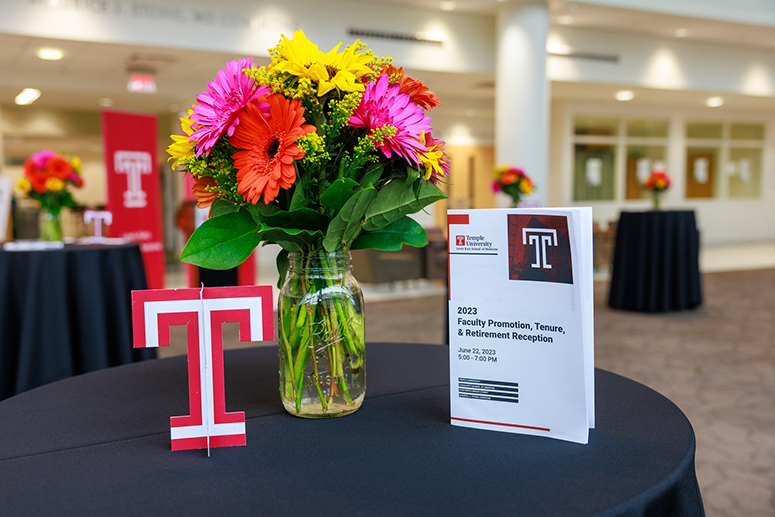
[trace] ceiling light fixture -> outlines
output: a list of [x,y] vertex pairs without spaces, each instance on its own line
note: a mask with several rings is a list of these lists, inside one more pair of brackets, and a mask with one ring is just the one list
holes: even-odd
[[684,38],[688,36],[689,34],[689,30],[685,28],[679,28],[674,31],[674,35],[679,38]]
[[15,104],[20,105],[27,105],[31,104],[40,97],[41,94],[40,90],[32,88],[24,88],[15,98]]
[[43,60],[55,61],[60,60],[64,57],[64,53],[61,49],[53,47],[43,47],[37,50],[37,57]]
[[454,1],[443,1],[439,3],[439,8],[444,11],[452,11],[456,9],[458,4]]
[[722,106],[724,103],[724,99],[721,97],[712,97],[707,99],[705,103],[707,107],[709,107],[713,108]]
[[562,25],[570,25],[574,23],[574,17],[571,15],[562,15],[557,18],[557,22]]
[[633,99],[635,95],[633,91],[627,90],[620,90],[622,91],[618,91],[615,95],[616,100],[621,101],[629,101]]

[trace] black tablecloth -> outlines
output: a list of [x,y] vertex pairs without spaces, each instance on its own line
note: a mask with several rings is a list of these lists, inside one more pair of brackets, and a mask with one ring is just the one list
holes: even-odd
[[690,423],[673,403],[645,386],[606,371],[596,370],[597,429],[591,431],[588,446],[544,438],[456,427],[449,424],[448,348],[441,345],[367,344],[368,391],[362,408],[350,416],[326,420],[308,420],[286,415],[279,400],[277,347],[272,346],[229,351],[225,355],[226,410],[246,412],[247,447],[213,449],[209,459],[204,450],[170,452],[169,417],[188,414],[186,359],[181,356],[119,367],[72,378],[15,396],[0,403],[0,507],[5,515],[373,515],[686,516],[704,515],[694,467],[695,439]]
[[609,298],[609,307],[644,312],[663,312],[696,308],[702,303],[701,282],[699,267],[699,236],[693,211],[650,211],[646,212],[622,212],[618,223]]
[[67,245],[62,249],[39,251],[0,251],[0,399],[64,378],[99,369],[155,357],[153,349],[132,349],[131,290],[146,288],[146,279],[140,250],[137,244],[109,246]]

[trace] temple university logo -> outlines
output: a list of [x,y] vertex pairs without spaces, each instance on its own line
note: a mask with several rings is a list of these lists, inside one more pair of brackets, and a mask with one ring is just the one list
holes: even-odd
[[147,206],[147,194],[142,189],[141,175],[150,175],[152,171],[151,154],[147,152],[135,151],[116,151],[114,154],[114,167],[116,174],[127,174],[127,189],[123,194],[123,203],[126,208],[141,208]]
[[226,412],[225,399],[223,342],[222,327],[225,322],[237,322],[241,341],[265,341],[274,339],[273,295],[271,286],[242,286],[232,287],[132,291],[132,309],[134,348],[166,346],[170,345],[170,325],[185,325],[187,330],[189,402],[190,415],[170,417],[172,451],[193,449],[211,448],[246,444],[244,412]]
[[555,229],[537,228],[522,228],[522,244],[531,246],[535,253],[535,260],[531,265],[532,268],[552,269],[552,265],[548,263],[548,246],[558,246],[557,232]]
[[466,244],[466,240],[464,235],[457,235],[456,238],[456,246],[465,246]]
[[573,276],[567,216],[508,214],[509,278],[515,280],[540,281],[573,284]]

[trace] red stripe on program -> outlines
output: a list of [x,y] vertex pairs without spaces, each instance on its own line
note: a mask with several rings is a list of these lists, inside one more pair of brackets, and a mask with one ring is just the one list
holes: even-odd
[[544,428],[538,427],[513,424],[493,422],[476,420],[467,419],[454,417],[451,417],[451,420],[455,420],[482,424],[504,426],[535,430],[548,432],[551,430],[548,428]]

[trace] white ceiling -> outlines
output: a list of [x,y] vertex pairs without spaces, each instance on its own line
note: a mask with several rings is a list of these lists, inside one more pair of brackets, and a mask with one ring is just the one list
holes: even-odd
[[[111,98],[114,107],[162,113],[186,109],[225,63],[238,56],[221,53],[59,40],[0,34],[0,106],[12,106],[14,97],[25,87],[36,87],[43,93],[33,106],[88,111],[100,110],[100,99]],[[690,32],[686,38],[772,50],[775,42],[775,28],[671,16],[562,1],[551,1],[550,8],[552,24],[558,24],[559,17],[569,15],[573,16],[573,26],[609,31],[637,33],[673,39],[676,28],[685,28]],[[454,74],[411,71],[412,75],[422,80],[433,90],[451,110],[482,109],[482,102],[491,102],[494,94],[494,77],[490,74]],[[134,67],[155,69],[158,91],[154,94],[127,93],[127,70]],[[610,100],[612,87],[568,88],[560,85],[552,89],[554,98],[578,98],[583,93],[585,100]],[[462,12],[494,13],[497,6],[496,0],[457,0],[458,10]],[[56,62],[42,61],[35,56],[37,49],[44,46],[55,46],[65,50],[65,59]],[[372,2],[409,5],[417,8],[438,9],[437,0],[363,0]],[[726,107],[745,109],[750,103],[770,102],[766,99],[732,96]],[[643,89],[632,103],[649,102],[665,92],[650,94]],[[670,98],[696,94],[672,91]]]

